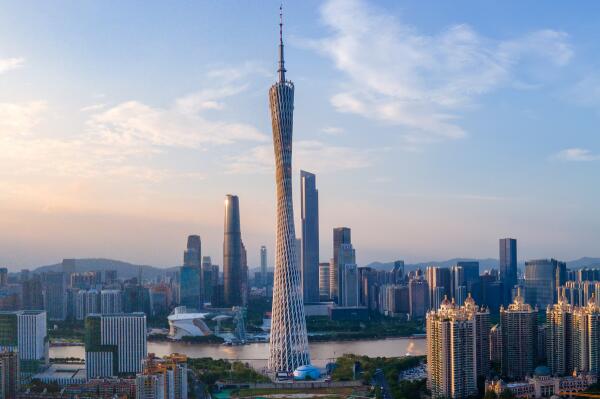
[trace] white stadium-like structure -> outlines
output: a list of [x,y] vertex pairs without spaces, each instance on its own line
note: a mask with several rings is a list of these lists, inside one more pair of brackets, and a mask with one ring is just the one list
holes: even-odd
[[170,338],[178,340],[188,336],[193,337],[210,335],[213,333],[207,326],[204,321],[204,319],[209,313],[188,313],[185,306],[175,308],[172,314],[168,316],[168,320],[170,329],[169,334]]

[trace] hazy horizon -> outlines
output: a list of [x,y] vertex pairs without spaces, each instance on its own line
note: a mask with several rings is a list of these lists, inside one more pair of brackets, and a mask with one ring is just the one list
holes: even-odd
[[[358,264],[402,258],[409,264],[421,259],[498,258],[498,238],[517,237],[519,259],[550,258],[569,260],[595,255],[600,234],[600,185],[600,136],[598,132],[600,101],[599,49],[597,19],[600,3],[542,5],[515,1],[496,4],[467,1],[430,4],[414,1],[311,0],[285,3],[286,76],[295,83],[294,146],[294,191],[296,232],[299,237],[299,169],[315,172],[318,189],[322,262],[332,257],[332,227],[350,226]],[[272,266],[275,231],[275,200],[274,165],[267,92],[275,78],[279,0],[254,3],[228,1],[169,4],[157,1],[110,1],[77,3],[61,0],[50,3],[6,1],[0,5],[0,263],[12,270],[56,263],[65,258],[108,258],[149,265],[181,265],[187,234],[200,234],[204,253],[222,265],[224,195],[235,194],[240,198],[242,236],[250,265],[258,264],[260,245],[267,245]]]

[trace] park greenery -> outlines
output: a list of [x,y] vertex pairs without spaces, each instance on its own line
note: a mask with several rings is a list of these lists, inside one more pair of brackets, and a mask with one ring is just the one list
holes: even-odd
[[[362,379],[365,384],[371,384],[374,376],[377,369],[381,369],[389,385],[392,396],[396,399],[413,399],[421,397],[426,391],[426,385],[425,380],[412,381],[400,380],[399,376],[401,372],[415,367],[425,361],[425,356],[414,356],[397,358],[375,357],[361,356],[346,354],[336,360],[336,367],[332,374],[332,379],[338,381],[345,381],[352,380],[354,376],[353,368],[357,361],[360,365],[361,374],[355,377]],[[376,398],[379,392],[376,389]]]
[[208,386],[214,385],[217,381],[221,381],[229,383],[246,383],[251,382],[255,383],[264,382],[270,382],[269,378],[257,372],[247,364],[237,361],[232,362],[223,359],[201,358],[192,358],[188,360],[188,366],[196,372],[200,381]]

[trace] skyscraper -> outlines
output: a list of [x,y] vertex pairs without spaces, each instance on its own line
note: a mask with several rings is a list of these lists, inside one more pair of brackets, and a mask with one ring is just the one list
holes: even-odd
[[351,244],[351,232],[350,228],[344,227],[333,228],[333,254],[332,263],[330,269],[330,291],[331,299],[337,302],[339,294],[338,292],[339,288],[339,276],[340,272],[339,270],[338,259],[340,248],[342,244]]
[[512,301],[511,294],[513,288],[517,283],[517,240],[512,238],[504,238],[499,240],[499,259],[500,279],[503,283],[504,295],[503,303],[506,305]]
[[337,303],[341,306],[358,306],[356,298],[358,294],[358,280],[355,251],[351,243],[346,244],[341,244],[338,250],[337,268],[338,272],[337,280],[338,282],[338,298]]
[[500,323],[502,348],[501,361],[502,374],[510,379],[521,380],[527,375],[532,375],[535,365],[536,360],[537,326],[537,309],[533,309],[530,304],[525,303],[519,289],[517,295],[514,299],[513,303],[506,308],[500,307]]
[[267,250],[266,246],[262,245],[260,249],[260,269],[261,275],[260,273],[261,278],[260,285],[261,287],[265,287],[267,284]]
[[302,247],[302,266],[301,271],[304,303],[319,302],[319,290],[318,286],[319,266],[319,228],[318,205],[318,191],[316,188],[316,179],[314,174],[305,171],[301,171],[301,182],[300,186],[301,194]]
[[20,365],[18,355],[18,353],[9,351],[0,351],[0,399],[11,399],[16,398],[20,387]]
[[326,262],[319,264],[319,288],[320,300],[325,301],[330,300],[330,263]]
[[111,377],[136,374],[142,370],[142,361],[147,355],[146,328],[146,317],[144,313],[121,313],[123,314],[101,315],[97,314],[88,316],[85,321],[85,357],[86,369],[88,378],[105,377]]
[[557,288],[561,286],[565,283],[566,275],[566,263],[553,259],[539,259],[525,262],[525,292],[526,296],[525,301],[530,304],[542,308],[554,304],[557,298]]
[[237,196],[227,194],[225,201],[225,214],[224,233],[223,256],[224,294],[224,304],[227,306],[242,306],[242,275],[243,271],[242,258],[242,248],[240,220],[239,200]]
[[275,371],[292,371],[298,367],[310,363],[304,307],[302,295],[299,266],[297,262],[295,232],[293,211],[291,174],[292,170],[292,142],[294,87],[293,83],[285,80],[284,53],[282,34],[282,16],[280,16],[280,32],[278,80],[270,89],[269,94],[272,122],[276,171],[277,205],[276,252],[272,308],[272,318],[268,367]]
[[427,384],[431,392],[432,398],[442,398],[465,399],[477,393],[477,350],[476,339],[477,331],[476,322],[472,314],[464,307],[457,307],[446,298],[441,302],[439,309],[428,312],[426,321],[427,341],[427,354],[428,372]]
[[574,348],[573,341],[573,307],[567,302],[565,296],[561,295],[557,303],[552,306],[547,308],[546,317],[548,329],[547,334],[547,345],[546,350],[548,366],[554,375],[564,375],[570,373],[575,369],[573,352]]
[[30,375],[36,372],[48,362],[48,346],[46,312],[42,311],[17,311],[15,312],[0,312],[0,350],[12,351],[17,351],[19,355],[21,373]]
[[197,234],[188,236],[186,249],[184,252],[184,258],[183,265],[180,269],[179,276],[179,304],[194,309],[200,309],[202,306],[202,287],[201,258],[201,238]]
[[431,266],[426,269],[426,276],[429,287],[429,304],[431,309],[437,309],[440,305],[445,296],[451,297],[452,293],[452,278],[450,269],[441,267]]
[[61,321],[66,319],[67,313],[67,277],[65,273],[61,272],[47,272],[43,274],[43,286],[44,308],[46,309],[49,320],[56,320]]

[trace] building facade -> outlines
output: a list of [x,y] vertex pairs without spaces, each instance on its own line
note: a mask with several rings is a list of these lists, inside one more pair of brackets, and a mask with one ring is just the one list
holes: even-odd
[[504,238],[499,240],[499,265],[500,279],[503,283],[504,293],[503,303],[506,307],[512,300],[511,296],[512,289],[517,283],[517,240],[512,238]]
[[142,313],[103,315],[96,314],[88,316],[85,321],[85,357],[86,369],[88,378],[99,378],[134,375],[142,370],[142,361],[147,355],[146,326],[146,315]]
[[225,213],[223,253],[224,305],[229,306],[243,306],[242,289],[242,275],[243,271],[242,258],[242,248],[239,201],[238,197],[234,195],[227,195],[225,201]]
[[301,179],[300,183],[301,205],[302,242],[301,261],[301,275],[304,303],[313,303],[319,301],[319,290],[318,286],[319,270],[319,224],[318,201],[318,191],[316,187],[316,178],[314,174],[302,170],[300,173]]

